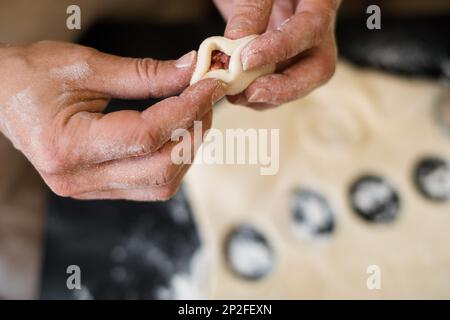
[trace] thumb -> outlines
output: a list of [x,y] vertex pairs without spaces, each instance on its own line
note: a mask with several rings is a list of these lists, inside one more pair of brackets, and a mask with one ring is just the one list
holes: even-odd
[[271,13],[274,0],[241,0],[235,1],[235,5],[226,27],[224,36],[231,39],[236,39],[255,34],[261,34],[266,30]]
[[88,78],[86,87],[91,90],[103,93],[113,98],[130,99],[143,99],[151,97],[161,98],[171,96],[179,93],[188,86],[195,67],[197,55],[195,51],[191,51],[177,60],[172,60],[162,61],[149,58],[126,58],[98,52],[92,56],[92,60],[90,64],[93,76]]

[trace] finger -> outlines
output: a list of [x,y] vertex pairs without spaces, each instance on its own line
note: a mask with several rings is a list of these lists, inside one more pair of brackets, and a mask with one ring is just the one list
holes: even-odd
[[[71,196],[88,193],[94,193],[115,190],[129,190],[169,187],[177,181],[177,177],[188,168],[193,161],[195,154],[203,139],[205,131],[211,127],[212,119],[212,112],[209,112],[201,121],[202,124],[200,132],[194,132],[198,129],[191,128],[185,135],[190,139],[187,141],[170,141],[164,145],[161,149],[151,155],[115,161],[81,169],[76,172],[70,172],[62,176],[56,175],[48,175],[44,177],[48,185],[58,194],[66,196]],[[179,152],[180,142],[184,147],[187,143],[188,150],[181,150],[188,153],[183,155],[183,163],[177,162],[173,157],[173,152]]]
[[213,1],[215,5],[218,9],[225,21],[228,21],[233,9],[234,4],[234,0],[226,0],[228,1],[220,0],[213,0]]
[[240,94],[232,97],[227,96],[228,101],[233,104],[251,108],[252,109],[256,111],[262,111],[270,109],[279,106],[275,104],[275,105],[267,103],[250,103],[246,97],[244,92]]
[[127,99],[142,99],[150,97],[165,97],[174,95],[179,93],[188,85],[195,67],[196,57],[196,51],[191,51],[177,60],[162,61],[146,58],[142,59],[136,58],[126,58],[103,53],[98,51],[90,57],[89,63],[93,76],[87,78],[85,85],[87,89],[105,94],[109,97]]
[[175,195],[180,185],[182,180],[189,168],[190,167],[185,167],[182,171],[177,177],[173,184],[171,185],[157,187],[141,188],[133,190],[120,189],[116,189],[86,193],[80,194],[73,197],[73,198],[81,200],[88,200],[105,199],[112,200],[125,199],[131,201],[166,201]]
[[74,115],[67,122],[62,125],[62,133],[58,133],[57,147],[51,153],[53,160],[56,164],[52,171],[63,172],[80,166],[96,164],[119,159],[146,155],[156,151],[169,140],[173,131],[179,128],[190,128],[195,120],[199,120],[212,109],[212,105],[225,94],[225,89],[221,82],[211,79],[205,79],[190,87],[177,97],[171,97],[156,104],[141,113],[129,110],[114,112],[108,114],[81,112]]
[[287,20],[282,23],[276,30],[269,31],[254,40],[243,50],[242,55],[243,67],[245,71],[260,66],[272,63],[277,63],[293,57],[307,50],[317,46],[323,41],[325,36],[332,28],[334,24],[334,17],[336,10],[336,0],[326,0],[322,1],[310,0],[302,0],[297,9],[297,13]]
[[295,12],[297,4],[295,2],[297,1],[275,1],[272,10],[268,25],[267,30],[273,30],[280,26],[282,22],[283,22],[293,15]]
[[[233,104],[245,106],[249,106],[250,104],[246,96],[245,91],[235,95],[230,96],[226,96],[226,97],[229,102]],[[298,62],[303,56],[302,54],[298,55],[298,56],[288,59],[277,64],[276,71],[277,72],[279,73],[286,69],[290,66]],[[265,103],[253,103],[252,102],[251,107],[256,110],[264,110],[275,107],[277,105],[272,105]]]
[[266,30],[268,23],[273,3],[273,0],[239,0],[235,1],[231,16],[228,21],[224,35],[228,38],[232,39],[236,39],[255,34],[261,34]]
[[281,73],[266,76],[258,78],[248,87],[244,93],[244,97],[240,97],[240,104],[246,105],[259,110],[268,108],[292,101],[304,96],[330,79],[334,73],[337,56],[336,49],[331,35],[326,42],[321,46],[313,49],[296,64],[288,68]]

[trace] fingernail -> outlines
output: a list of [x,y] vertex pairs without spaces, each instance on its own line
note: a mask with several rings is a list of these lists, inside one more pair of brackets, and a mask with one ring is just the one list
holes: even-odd
[[271,94],[270,91],[264,88],[259,88],[254,91],[254,92],[248,99],[249,102],[253,103],[257,103],[268,102],[270,99]]
[[226,90],[227,86],[224,82],[220,81],[217,82],[219,83],[212,95],[212,102],[213,104],[217,102],[222,99],[225,95]]
[[175,63],[176,68],[185,68],[191,66],[193,63],[196,55],[196,51],[192,51],[179,58]]

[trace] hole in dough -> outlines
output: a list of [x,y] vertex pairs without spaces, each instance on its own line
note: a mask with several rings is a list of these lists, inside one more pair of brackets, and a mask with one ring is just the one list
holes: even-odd
[[211,62],[210,71],[213,70],[223,69],[227,70],[229,68],[229,64],[231,56],[228,55],[218,50],[214,50],[212,53],[211,58]]
[[301,188],[294,191],[291,197],[291,207],[294,231],[301,237],[307,239],[330,234],[334,231],[335,225],[335,214],[326,198],[321,194],[310,189],[305,189]]
[[220,80],[228,85],[226,92],[227,95],[235,95],[243,91],[257,78],[274,72],[276,65],[274,64],[267,65],[245,71],[243,69],[241,58],[241,54],[243,50],[251,41],[257,37],[255,34],[244,38],[233,40],[218,36],[205,39],[200,46],[198,53],[197,64],[191,79],[191,85],[205,78],[212,78]]
[[351,186],[350,191],[350,197],[353,210],[362,218],[369,222],[381,223],[390,222],[396,219],[399,214],[400,208],[400,198],[398,193],[388,181],[381,177],[373,175],[365,175],[356,180]]
[[260,231],[249,225],[239,225],[230,233],[226,242],[226,258],[230,267],[235,274],[247,280],[258,280],[268,275],[272,270],[274,268],[275,260],[273,249],[264,235]]
[[443,202],[450,199],[450,165],[443,159],[435,156],[431,156],[420,160],[420,161],[416,166],[414,174],[414,178],[415,184],[421,194],[430,200],[437,202]]

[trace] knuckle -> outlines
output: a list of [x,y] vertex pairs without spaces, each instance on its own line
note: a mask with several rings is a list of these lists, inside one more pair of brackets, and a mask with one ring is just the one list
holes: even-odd
[[148,119],[141,114],[142,120],[148,124],[135,129],[131,136],[130,134],[133,147],[129,151],[129,156],[144,156],[152,153],[158,150],[162,139],[160,134],[156,131],[156,127],[151,125],[152,119]]
[[159,85],[159,81],[155,81],[155,79],[159,73],[161,62],[150,58],[144,58],[142,59],[135,59],[135,65],[136,71],[141,81],[146,84],[149,89],[149,94],[156,96],[161,96],[161,86]]
[[99,51],[95,49],[90,47],[82,46],[76,46],[75,49],[74,53],[78,58],[78,60],[87,61],[91,61],[94,55],[95,56],[98,52]]
[[[63,42],[47,40],[41,40],[43,41],[38,41],[27,46],[28,51],[32,52],[31,56],[41,53],[45,53],[53,58],[62,58],[62,60],[76,63],[82,61],[86,62],[91,61],[95,58],[99,51],[95,49],[90,47]],[[63,56],[62,57],[61,52],[64,52]]]
[[272,46],[270,50],[266,51],[266,53],[263,51],[258,53],[260,54],[265,55],[265,59],[270,59],[270,55],[274,55],[276,53],[277,56],[279,56],[279,61],[283,61],[288,59],[292,57],[297,54],[298,46],[300,42],[298,39],[299,37],[298,33],[294,30],[290,30],[283,26],[278,29],[271,31],[273,35],[272,39],[277,39],[276,43]]
[[291,33],[285,32],[287,33],[283,33],[284,37],[283,43],[285,43],[289,45],[285,45],[279,46],[281,55],[281,61],[287,60],[288,59],[292,57],[297,53],[295,45],[292,45],[296,43],[293,40],[295,36]]
[[138,144],[142,147],[141,148],[140,153],[137,155],[146,155],[155,152],[159,147],[160,141],[152,130],[147,130],[143,138],[140,138],[137,140],[142,142]]
[[29,52],[29,48],[31,45],[26,47],[22,46],[14,47],[8,47],[6,52],[1,56],[0,63],[1,68],[5,74],[20,74],[24,75],[27,74],[33,65],[33,60],[30,56]]

